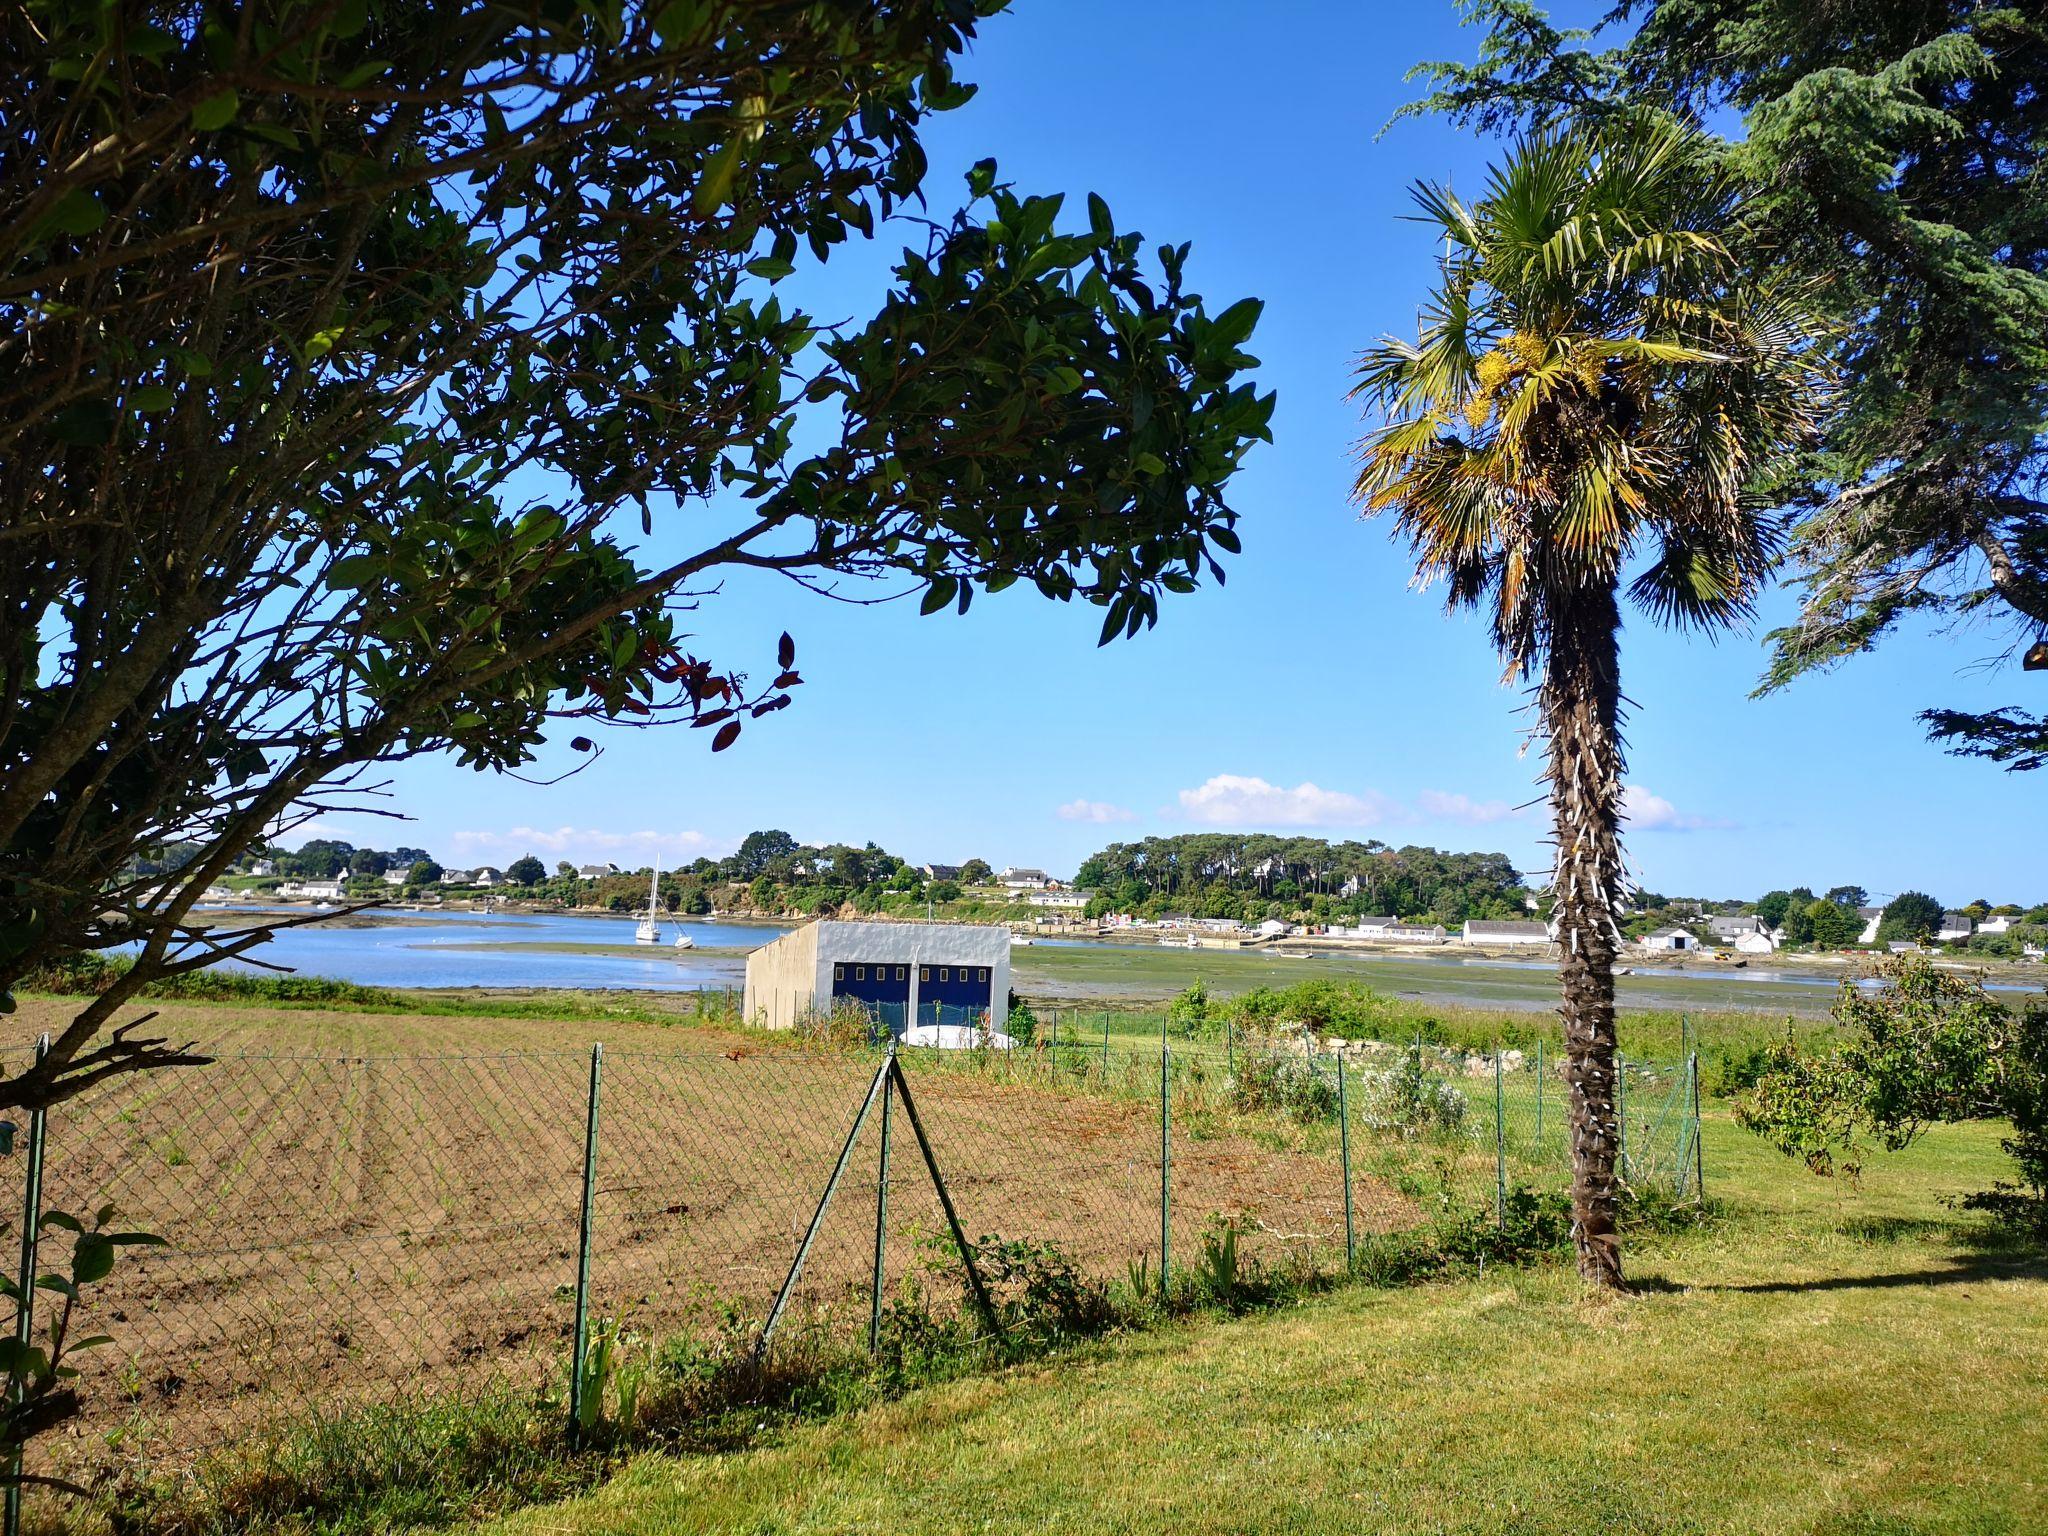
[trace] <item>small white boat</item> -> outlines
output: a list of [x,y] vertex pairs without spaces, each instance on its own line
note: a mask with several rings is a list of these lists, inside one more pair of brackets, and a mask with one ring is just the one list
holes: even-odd
[[659,868],[657,860],[650,875],[650,895],[648,909],[635,926],[635,943],[643,945],[655,945],[661,943],[661,932],[658,920],[659,906],[658,893]]
[[1011,947],[1033,947],[1037,941],[1033,937],[1012,933],[1010,940]]
[[671,947],[680,950],[694,949],[694,940],[679,927]]

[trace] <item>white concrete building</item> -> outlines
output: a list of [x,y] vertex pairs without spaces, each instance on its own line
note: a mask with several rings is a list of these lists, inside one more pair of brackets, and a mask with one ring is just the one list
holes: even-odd
[[346,894],[346,880],[341,878],[329,879],[288,880],[280,884],[277,895],[288,899],[339,900]]
[[1469,920],[1464,923],[1461,938],[1465,944],[1503,947],[1545,945],[1551,941],[1547,926],[1541,922],[1514,920]]
[[1975,930],[1974,921],[1967,914],[1960,912],[1944,912],[1935,935],[1938,942],[1953,942],[1968,939]]
[[1711,917],[1708,924],[1711,936],[1715,939],[1730,943],[1737,943],[1744,935],[1762,934],[1765,926],[1762,919],[1752,914],[1730,916],[1718,915]]
[[402,887],[406,882],[408,873],[407,869],[393,866],[383,871],[381,878],[383,883],[389,887]]
[[1040,890],[1029,892],[1024,898],[1025,904],[1036,907],[1080,911],[1088,905],[1089,897],[1083,893],[1059,890]]
[[1056,883],[1043,870],[1029,867],[1006,867],[997,877],[1000,884],[1009,889],[1017,890],[1046,888]]
[[1636,942],[1643,948],[1661,952],[1677,952],[1692,951],[1701,947],[1700,941],[1691,931],[1678,927],[1664,927],[1644,936]]
[[1769,954],[1775,951],[1778,941],[1771,933],[1760,931],[1751,931],[1737,936],[1734,941],[1734,948],[1739,952],[1745,954]]
[[1001,1032],[1006,1023],[1010,983],[1010,935],[1006,928],[991,925],[895,923],[824,920],[812,923],[753,951],[748,958],[743,1008],[746,1021],[769,1028],[790,1028],[805,1016],[825,1012],[841,1001],[860,1002],[899,1035],[911,1018],[920,1025],[977,1023],[985,1018],[989,1029]]
[[2015,920],[2010,914],[1992,914],[1983,919],[1977,926],[1976,931],[1980,933],[1999,935],[2008,932]]

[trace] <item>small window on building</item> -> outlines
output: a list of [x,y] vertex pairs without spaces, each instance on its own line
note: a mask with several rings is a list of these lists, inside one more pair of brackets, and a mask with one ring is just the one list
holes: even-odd
[[977,976],[977,981],[986,982],[989,978],[989,974],[987,968],[979,968]]
[[939,981],[943,983],[950,980],[950,969],[946,967],[941,967],[939,971]]
[[834,981],[842,981],[845,979],[845,969],[844,965],[835,965],[834,970]]
[[907,968],[902,966],[897,966],[895,973],[895,979],[898,981],[903,981],[907,979]]
[[855,978],[858,982],[867,980],[867,969],[864,965],[856,967]]
[[927,983],[931,981],[931,968],[927,966],[920,968],[920,972],[919,981]]

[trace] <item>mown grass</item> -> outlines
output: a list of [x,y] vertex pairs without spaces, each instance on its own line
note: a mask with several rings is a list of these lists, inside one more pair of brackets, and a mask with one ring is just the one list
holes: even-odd
[[1708,1168],[1728,1213],[1712,1223],[1642,1238],[1630,1258],[1641,1295],[1616,1301],[1589,1297],[1562,1265],[1502,1269],[1401,1289],[1348,1288],[1269,1315],[1176,1325],[1061,1361],[931,1388],[837,1421],[802,1426],[736,1455],[641,1457],[599,1491],[490,1525],[494,1536],[635,1536],[639,1533],[1032,1530],[1071,1532],[1807,1532],[1822,1536],[2035,1532],[2048,1526],[2048,1264],[1941,1203],[1997,1176],[1996,1132],[1986,1126],[1939,1127],[1911,1152],[1876,1163],[1857,1187],[1814,1180],[1715,1118]]

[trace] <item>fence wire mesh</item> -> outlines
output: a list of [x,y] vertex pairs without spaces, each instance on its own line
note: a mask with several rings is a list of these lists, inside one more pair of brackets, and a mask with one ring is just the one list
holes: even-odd
[[[114,1081],[49,1113],[42,1207],[88,1213],[107,1203],[169,1246],[133,1251],[91,1295],[80,1324],[116,1343],[79,1359],[84,1413],[42,1457],[66,1473],[119,1462],[160,1470],[284,1422],[368,1403],[499,1390],[564,1391],[575,1327],[588,1123],[589,1056],[552,1052],[418,1056],[224,1055],[207,1069]],[[1456,1211],[1482,1220],[1516,1188],[1563,1189],[1568,1177],[1565,1091],[1554,1055],[1475,1057],[1429,1045],[1354,1045],[1337,1054],[1303,1042],[1143,1039],[1108,1018],[1067,1015],[1019,1049],[899,1050],[902,1075],[966,1235],[1051,1244],[1084,1275],[1107,1283],[1190,1263],[1219,1222],[1231,1225],[1244,1260],[1331,1271],[1363,1240]],[[785,1319],[850,1330],[865,1323],[873,1291],[882,1126],[879,1103],[849,1147],[847,1138],[884,1057],[875,1045],[771,1049],[752,1044],[605,1054],[590,1183],[588,1315],[655,1337],[758,1328],[784,1284],[844,1151],[844,1169],[789,1294]],[[1683,1192],[1699,1177],[1696,1070],[1689,1061],[1624,1068],[1625,1175]],[[900,1104],[893,1113],[882,1290],[923,1282],[948,1255],[944,1211]]]

